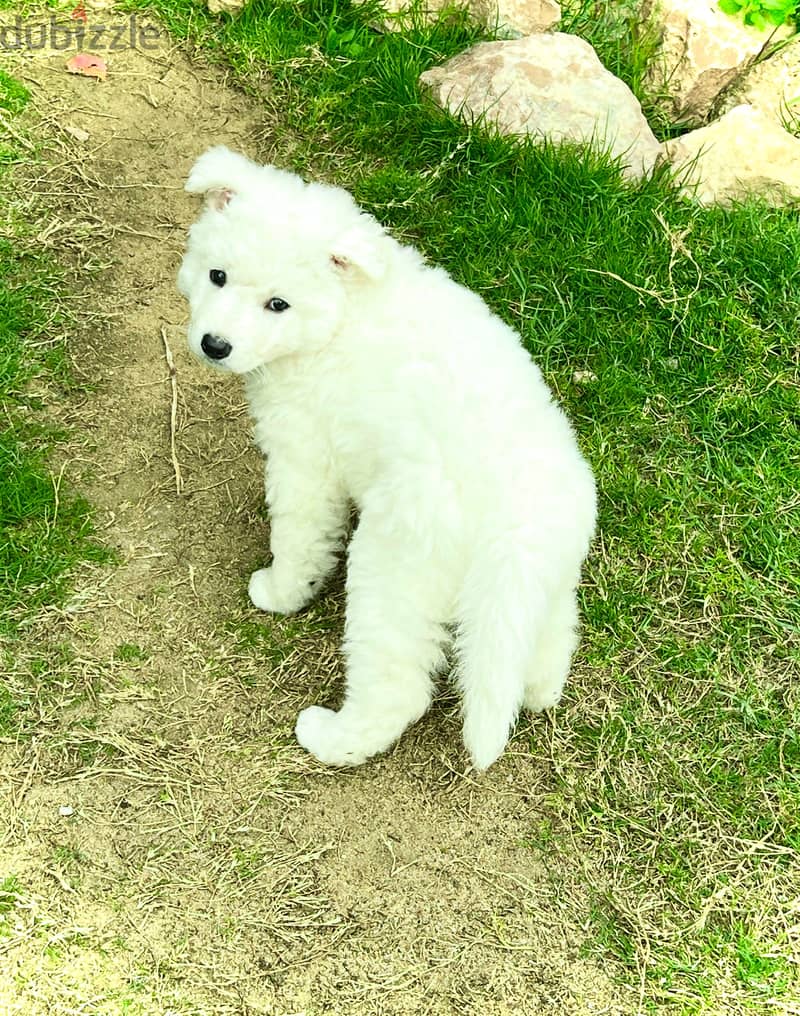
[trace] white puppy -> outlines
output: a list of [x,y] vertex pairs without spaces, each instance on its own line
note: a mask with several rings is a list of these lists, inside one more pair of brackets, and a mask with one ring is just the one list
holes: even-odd
[[355,766],[388,747],[428,709],[451,629],[455,632],[457,679],[463,699],[463,737],[474,766],[484,770],[501,755],[522,704],[538,712],[558,702],[577,640],[576,585],[595,525],[595,487],[570,426],[516,335],[475,295],[396,241],[343,190],[312,183],[218,147],[207,151],[194,166],[185,189],[206,196],[206,209],[192,228],[178,282],[191,307],[189,346],[206,363],[244,376],[258,444],[267,457],[266,496],[270,512],[272,564],[252,574],[248,593],[256,608],[287,614],[306,606],[335,567],[354,502],[359,520],[348,550],[345,644],[347,692],[339,712],[313,705],[300,713],[295,730],[299,743],[324,763]]

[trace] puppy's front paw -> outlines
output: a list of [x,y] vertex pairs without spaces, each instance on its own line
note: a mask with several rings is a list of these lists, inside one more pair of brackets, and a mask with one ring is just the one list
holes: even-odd
[[248,594],[253,605],[262,611],[286,614],[293,613],[302,608],[311,596],[312,590],[310,585],[301,590],[296,587],[287,589],[282,587],[277,581],[272,566],[253,572],[249,581]]
[[300,745],[324,764],[342,766],[355,766],[364,763],[368,756],[364,751],[359,749],[351,732],[347,731],[338,714],[332,710],[312,705],[299,714],[294,733]]

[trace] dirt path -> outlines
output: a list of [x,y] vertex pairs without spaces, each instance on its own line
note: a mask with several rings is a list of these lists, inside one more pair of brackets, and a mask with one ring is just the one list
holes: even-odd
[[[51,655],[33,738],[1,747],[0,849],[0,875],[14,873],[21,897],[0,943],[0,1014],[444,1014],[633,1013],[637,1007],[585,954],[588,906],[567,839],[542,846],[536,840],[555,785],[545,720],[521,729],[504,759],[481,779],[467,771],[454,700],[445,697],[392,754],[350,774],[325,770],[307,757],[291,737],[295,715],[310,702],[335,702],[341,688],[337,647],[341,624],[341,585],[305,616],[275,624],[249,607],[245,595],[248,572],[264,560],[268,531],[261,504],[261,473],[237,383],[217,378],[190,360],[183,339],[184,307],[173,282],[186,229],[196,210],[181,185],[192,159],[210,142],[226,142],[260,158],[286,151],[279,125],[214,71],[164,47],[154,54],[118,53],[103,84],[64,75],[63,56],[40,56],[11,68],[27,80],[53,167],[37,186],[53,209],[52,243],[74,267],[77,321],[68,344],[82,390],[56,399],[52,412],[72,429],[65,474],[97,507],[102,538],[120,555],[117,566],[84,574],[69,609],[44,616],[30,636]],[[171,386],[161,329],[177,361],[175,450],[184,486],[179,496],[170,447]]]

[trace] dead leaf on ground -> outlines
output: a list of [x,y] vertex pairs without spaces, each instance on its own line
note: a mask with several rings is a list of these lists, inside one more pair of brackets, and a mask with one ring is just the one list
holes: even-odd
[[84,53],[78,53],[66,62],[66,68],[69,73],[77,74],[85,76],[94,77],[100,80],[105,80],[107,73],[107,63],[100,57],[92,54]]

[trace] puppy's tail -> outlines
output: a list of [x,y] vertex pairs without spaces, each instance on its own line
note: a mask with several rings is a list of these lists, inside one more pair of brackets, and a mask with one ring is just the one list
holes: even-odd
[[549,594],[541,579],[541,568],[523,552],[513,558],[504,550],[496,554],[483,552],[472,566],[462,589],[458,609],[459,628],[456,643],[458,658],[457,676],[463,699],[463,740],[476,768],[485,769],[495,761],[503,751],[524,699],[526,682],[546,617]]

